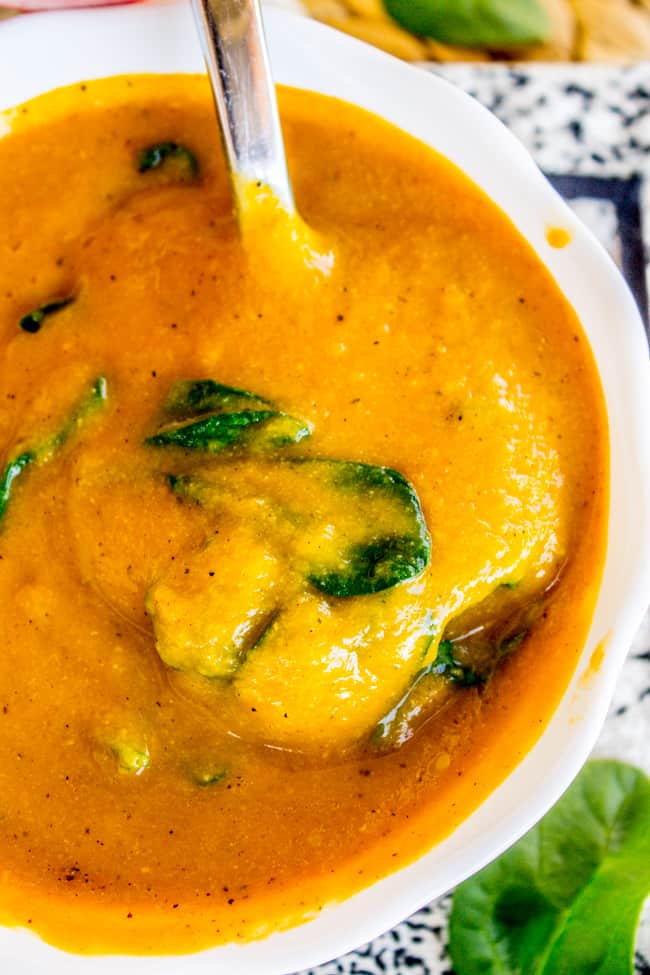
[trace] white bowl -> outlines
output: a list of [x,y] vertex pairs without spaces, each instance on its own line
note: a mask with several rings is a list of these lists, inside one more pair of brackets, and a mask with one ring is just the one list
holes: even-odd
[[[59,952],[23,930],[0,929],[0,970],[17,975],[46,971],[51,975],[99,973],[208,973],[219,975],[284,975],[333,958],[377,936],[493,859],[531,827],[559,798],[588,756],[604,720],[616,678],[645,609],[650,589],[650,370],[646,340],[636,306],[612,261],[547,183],[519,143],[492,115],[451,85],[322,26],[272,10],[267,14],[267,29],[276,81],[342,98],[384,117],[450,158],[503,209],[549,269],[580,318],[595,355],[607,403],[610,428],[611,500],[606,567],[591,630],[575,675],[542,738],[510,776],[455,832],[420,859],[339,905],[326,909],[317,919],[259,942],[214,948],[196,955],[177,957],[78,957]],[[203,68],[189,7],[172,4],[32,15],[0,24],[0,111],[52,88],[87,79],[132,72],[196,72]],[[564,250],[552,250],[544,235],[549,224],[568,228],[573,241]],[[586,682],[591,655],[602,640],[607,642],[604,661]]]

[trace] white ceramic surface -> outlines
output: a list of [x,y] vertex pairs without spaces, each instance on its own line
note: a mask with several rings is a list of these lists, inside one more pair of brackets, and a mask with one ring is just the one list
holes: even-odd
[[[211,973],[215,975],[284,975],[332,958],[374,937],[483,866],[523,834],[556,801],[583,764],[602,725],[617,675],[650,596],[650,369],[646,342],[636,307],[613,263],[541,176],[524,150],[498,121],[467,96],[445,82],[314,23],[270,10],[266,19],[276,80],[347,99],[386,118],[449,157],[499,204],[539,254],[578,313],[595,353],[608,405],[612,472],[609,546],[604,578],[592,628],[574,679],[540,742],[503,784],[458,830],[421,859],[299,928],[245,946],[232,945],[181,958],[77,957],[54,950],[27,932],[0,929],[0,971],[13,975],[46,972],[50,975]],[[202,66],[189,6],[171,4],[35,15],[0,23],[0,109],[12,106],[50,88],[90,78],[129,72],[198,71]],[[565,250],[552,250],[544,235],[550,224],[568,228],[573,240]],[[580,682],[594,648],[607,637],[605,661],[587,682]]]

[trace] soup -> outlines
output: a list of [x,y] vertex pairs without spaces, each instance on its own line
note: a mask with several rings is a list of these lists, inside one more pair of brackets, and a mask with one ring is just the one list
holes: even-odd
[[604,556],[607,470],[606,421],[598,377],[581,327],[547,271],[499,210],[451,164],[401,132],[349,105],[304,92],[283,90],[281,108],[298,208],[310,231],[290,223],[257,188],[239,235],[205,80],[191,77],[136,77],[89,83],[45,96],[8,115],[10,133],[0,141],[0,197],[7,220],[0,235],[0,572],[2,655],[0,662],[0,847],[3,865],[1,917],[74,951],[179,952],[255,937],[297,923],[412,860],[454,829],[498,784],[538,739],[574,671],[593,607]]

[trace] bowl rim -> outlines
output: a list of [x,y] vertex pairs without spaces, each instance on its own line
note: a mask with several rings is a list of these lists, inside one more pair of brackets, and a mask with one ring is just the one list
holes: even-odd
[[[22,971],[38,971],[45,964],[52,973],[87,973],[89,964],[98,972],[144,973],[225,971],[239,975],[284,975],[328,961],[376,937],[489,862],[519,838],[557,801],[586,760],[604,721],[616,679],[647,606],[650,589],[650,417],[650,365],[646,337],[636,305],[611,259],[547,182],[521,144],[493,115],[451,83],[305,18],[270,8],[264,15],[276,80],[346,99],[384,117],[451,159],[498,204],[536,251],[578,313],[593,350],[604,387],[610,423],[610,504],[608,554],[593,623],[573,678],[542,737],[499,787],[446,839],[408,865],[299,926],[250,943],[218,946],[190,956],[72,956],[19,929],[0,928],[0,958],[20,962]],[[190,12],[185,3],[164,3],[32,14],[0,23],[0,111],[54,87],[111,74],[204,70]],[[566,227],[573,240],[565,250],[552,250],[545,239],[548,225]],[[594,650],[605,639],[608,647],[600,668],[585,682]]]

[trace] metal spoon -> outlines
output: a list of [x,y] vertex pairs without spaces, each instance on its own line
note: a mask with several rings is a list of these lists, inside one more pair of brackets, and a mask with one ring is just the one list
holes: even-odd
[[243,212],[246,200],[246,187],[259,183],[269,187],[290,216],[296,213],[288,172],[275,92],[264,35],[259,0],[191,0],[219,118],[221,131],[238,211]]

